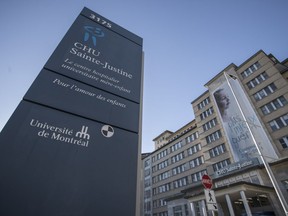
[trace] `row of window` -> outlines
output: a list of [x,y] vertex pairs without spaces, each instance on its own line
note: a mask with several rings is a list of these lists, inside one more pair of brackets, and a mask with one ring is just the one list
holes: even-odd
[[[158,187],[152,189],[152,194],[154,195],[167,192],[173,189],[185,186],[189,184],[188,177],[189,176],[186,176],[182,178],[165,184],[161,185]],[[206,170],[202,170],[191,175],[191,183],[194,183],[202,180],[202,176],[205,174],[207,174],[207,170],[205,169]]]
[[172,169],[172,175],[176,175],[186,171],[187,169],[188,171],[187,165],[186,167],[186,163],[183,164]]
[[182,146],[182,140],[180,141],[179,142],[175,144],[170,147],[170,152],[173,152],[181,148]]
[[[164,161],[160,163],[159,163],[152,167],[152,172],[163,169],[169,165],[169,159],[168,159]],[[199,143],[192,146],[188,149],[187,150],[187,155],[190,156],[201,150],[201,144]],[[175,163],[179,161],[180,161],[185,158],[184,150],[178,154],[171,157],[171,164]]]
[[255,87],[267,79],[268,77],[267,73],[265,71],[250,81],[246,83],[247,87],[250,89],[254,88]]
[[[204,163],[204,158],[205,157],[201,156],[199,157],[198,157],[189,161],[189,163],[184,163],[176,167],[175,167],[170,171],[171,170],[162,173],[153,178],[153,183],[164,180],[172,176],[177,175],[186,171],[186,170],[194,168]],[[209,150],[209,154],[211,158],[216,157],[226,152],[226,148],[224,143],[222,144],[217,146]],[[220,162],[220,164],[214,164],[215,169],[221,168],[226,165],[222,163],[224,162]],[[285,140],[283,137],[283,141],[281,140],[283,142],[285,143],[285,141],[288,142],[287,137]],[[198,145],[194,145],[197,146],[201,146],[199,143]]]
[[[168,160],[168,159],[152,167],[152,172],[154,172],[158,170],[160,170],[168,166],[169,165]],[[156,168],[157,166],[157,170]]]
[[207,145],[208,144],[217,140],[221,138],[222,136],[221,131],[219,130],[205,137],[206,141]]
[[167,202],[165,200],[161,199],[157,200],[154,200],[153,203],[153,208],[155,208],[165,206],[167,205]]
[[[160,152],[156,155],[157,160],[158,160],[168,155],[168,149],[166,149]],[[154,156],[153,158],[155,158]]]
[[231,163],[230,159],[227,159],[216,163],[212,165],[214,172],[215,172],[231,164]]
[[199,134],[197,130],[196,132],[192,134],[187,137],[186,138],[186,143],[189,143],[195,141],[197,138],[198,140]]
[[[168,151],[168,148],[163,150],[157,154],[158,155],[152,157],[152,162],[156,162],[155,161],[160,159],[177,150],[183,147],[184,145],[184,144],[183,140],[180,141],[174,144],[170,147],[170,151]],[[194,132],[194,133],[185,138],[187,144],[188,143],[189,143],[197,139],[198,139],[199,135],[198,132]],[[145,167],[148,166],[148,161],[146,165],[146,160],[145,162]]]
[[271,84],[262,89],[254,94],[253,96],[256,101],[259,101],[271,94],[274,93],[277,88],[275,84],[273,83],[271,83]]
[[173,187],[175,188],[179,188],[187,185],[188,183],[188,177],[187,176],[182,178],[181,178],[173,182]]
[[184,159],[185,155],[184,156],[184,152],[185,151],[181,152],[178,154],[171,157],[171,162],[172,164]]
[[211,120],[206,123],[202,126],[204,131],[206,131],[216,126],[217,124],[217,119],[215,118]]
[[284,127],[287,127],[288,123],[288,114],[286,114],[284,115],[279,117],[269,122],[270,128],[271,126],[272,131],[275,131],[280,129]]
[[222,144],[217,146],[209,150],[209,154],[211,158],[217,157],[218,156],[226,152],[226,148],[224,143]]
[[213,107],[210,107],[210,108],[206,110],[200,114],[200,119],[203,120],[214,113],[214,111]]
[[205,157],[201,156],[199,157],[198,157],[190,161],[189,162],[190,168],[194,168],[204,163],[204,158]]
[[206,98],[197,105],[198,109],[200,110],[201,109],[207,105],[211,102],[210,99],[210,97],[208,97]]
[[188,155],[190,156],[200,151],[201,149],[201,144],[199,143],[197,144],[196,144],[189,148],[187,150]]
[[253,73],[261,67],[260,63],[258,62],[256,62],[250,66],[244,71],[241,73],[241,75],[243,79],[247,77]]
[[192,169],[198,166],[199,166],[204,163],[204,158],[203,156],[199,156],[199,157],[193,159],[186,163],[184,163],[178,166],[171,169],[171,170],[158,174],[160,175],[155,176],[152,178],[153,184],[159,181],[165,180],[166,179],[172,176],[174,176],[184,172],[190,169]]
[[261,110],[264,115],[266,115],[286,105],[287,103],[287,99],[286,101],[285,97],[281,96],[272,101],[268,103],[261,107]]

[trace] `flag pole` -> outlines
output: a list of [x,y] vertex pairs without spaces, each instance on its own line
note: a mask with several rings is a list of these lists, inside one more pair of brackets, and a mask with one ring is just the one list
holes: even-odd
[[229,77],[228,79],[225,71],[224,74],[224,75],[230,89],[236,101],[236,103],[240,110],[241,114],[248,129],[251,135],[252,139],[254,143],[266,170],[269,177],[275,190],[279,200],[282,206],[286,216],[288,216],[288,206],[285,198],[282,192],[274,175],[271,169],[269,164],[266,160],[262,153],[260,148],[253,134],[249,124],[246,118],[239,102],[229,81]]

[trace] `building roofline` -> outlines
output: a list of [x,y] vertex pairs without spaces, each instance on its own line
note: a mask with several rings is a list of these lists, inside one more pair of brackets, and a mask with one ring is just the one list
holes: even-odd
[[269,56],[261,49],[253,55],[237,67],[239,68],[242,67],[242,66],[252,59],[254,58],[261,53],[262,53],[267,56]]
[[[152,154],[166,147],[170,144],[176,140],[177,140],[189,132],[189,131],[195,129],[193,128],[197,128],[197,124],[195,127],[193,127],[189,130],[181,134],[171,141],[169,141],[164,145],[158,148],[151,152],[151,154]],[[172,134],[170,136],[176,135],[178,131],[182,131],[180,130],[182,129],[194,121],[196,120],[194,119],[193,119],[175,132],[173,133],[172,131]],[[161,134],[165,133],[165,131],[162,133]],[[158,138],[160,136],[159,134]],[[168,131],[167,129],[166,131]]]
[[209,85],[220,77],[223,73],[223,72],[227,71],[231,68],[234,67],[232,68],[237,68],[237,66],[233,63],[230,64],[216,75],[211,79],[204,85],[205,87],[209,86]]
[[284,65],[287,63],[288,63],[288,58],[285,59],[280,63]]
[[190,103],[192,104],[204,95],[210,91],[208,90],[207,90],[199,96]]
[[166,130],[159,135],[153,139],[153,141],[157,140],[157,139],[165,134],[166,133],[171,133],[171,134],[175,133],[169,130]]

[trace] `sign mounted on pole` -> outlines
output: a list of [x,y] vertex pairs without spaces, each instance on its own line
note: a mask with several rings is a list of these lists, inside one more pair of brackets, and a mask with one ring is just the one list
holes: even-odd
[[139,215],[140,204],[139,198],[139,171],[142,105],[143,61],[142,38],[130,32],[87,8],[84,8],[61,41],[27,92],[0,134],[0,215],[16,216],[21,215],[38,216],[63,215],[101,215],[112,216],[119,215],[132,216]]
[[213,185],[212,180],[207,174],[204,174],[202,177],[202,182],[203,186],[207,189],[211,189]]
[[207,205],[208,210],[217,211],[218,211],[218,208],[216,199],[214,191],[209,189],[205,189],[204,191]]

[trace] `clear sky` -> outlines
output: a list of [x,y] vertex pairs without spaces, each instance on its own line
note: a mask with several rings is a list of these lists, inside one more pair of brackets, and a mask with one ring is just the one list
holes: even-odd
[[239,65],[252,55],[261,49],[268,54],[272,52],[278,60],[282,61],[288,57],[288,0],[160,0],[88,0],[84,1],[76,0],[28,0],[24,1],[16,0],[2,0],[0,4],[0,84],[0,130],[4,126],[22,98],[62,38],[85,5],[92,10],[143,38],[144,42],[143,49],[145,53],[144,72],[144,99],[142,152],[154,151],[154,145],[152,140],[165,130],[175,131],[194,119],[191,102],[206,90],[204,84],[231,63]]

